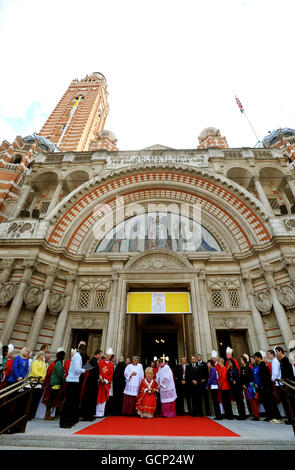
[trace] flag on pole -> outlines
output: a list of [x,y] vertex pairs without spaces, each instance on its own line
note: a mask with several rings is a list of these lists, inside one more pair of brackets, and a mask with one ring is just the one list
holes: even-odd
[[240,101],[237,96],[235,96],[236,102],[242,114],[243,112],[244,114],[244,109]]

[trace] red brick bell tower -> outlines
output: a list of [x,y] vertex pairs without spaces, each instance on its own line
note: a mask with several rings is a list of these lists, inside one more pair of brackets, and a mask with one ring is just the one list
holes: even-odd
[[93,142],[100,131],[103,130],[109,109],[107,99],[108,93],[106,79],[101,73],[96,72],[80,80],[76,79],[72,81],[67,90],[49,117],[39,133],[40,136],[46,137],[59,148],[60,151],[87,151],[90,147],[90,142]]

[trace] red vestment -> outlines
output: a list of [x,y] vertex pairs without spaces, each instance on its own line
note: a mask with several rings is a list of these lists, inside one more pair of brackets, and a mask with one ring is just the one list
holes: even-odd
[[[99,374],[100,380],[98,383],[98,387],[97,404],[100,404],[106,402],[109,396],[109,391],[113,378],[113,372],[114,366],[112,362],[111,361],[107,361],[104,359],[99,362],[98,368],[99,366]],[[106,382],[108,383],[101,382],[104,380],[108,381]]]
[[158,386],[157,382],[153,379],[149,382],[146,378],[142,380],[140,385],[138,395],[138,399],[136,404],[136,408],[138,412],[138,414],[142,417],[152,418],[156,410],[157,404],[156,394],[156,390],[158,390]]
[[11,373],[14,359],[12,358],[10,359],[8,359],[6,363],[6,369],[4,371],[4,379],[2,383],[0,385],[0,389],[7,386],[8,379]]

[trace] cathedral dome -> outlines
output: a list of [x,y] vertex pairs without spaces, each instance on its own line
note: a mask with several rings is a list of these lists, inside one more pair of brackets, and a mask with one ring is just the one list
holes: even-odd
[[118,142],[117,141],[117,139],[114,133],[110,131],[106,130],[103,130],[98,133],[98,138],[101,139],[107,139],[114,143]]
[[54,152],[58,149],[57,148],[47,137],[41,136],[35,133],[31,134],[33,135],[29,135],[23,138],[22,140],[27,143],[32,143],[36,141],[37,140],[39,147],[43,149],[46,152]]
[[280,128],[273,131],[266,136],[262,141],[263,146],[266,147],[271,147],[281,140],[281,136],[287,137],[295,136],[295,130],[290,128]]
[[203,140],[204,139],[209,135],[214,135],[219,136],[221,131],[216,128],[212,127],[206,127],[201,133],[200,132],[199,139]]

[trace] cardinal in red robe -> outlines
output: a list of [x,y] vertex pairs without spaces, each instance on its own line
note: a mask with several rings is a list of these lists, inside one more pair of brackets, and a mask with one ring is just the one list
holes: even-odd
[[95,417],[103,417],[105,409],[106,402],[109,397],[109,392],[110,388],[113,378],[114,365],[111,361],[111,357],[113,356],[113,352],[112,348],[108,348],[106,354],[106,358],[100,361],[98,366],[99,368],[99,376],[98,389],[97,400],[96,413]]
[[157,401],[156,394],[159,390],[159,387],[153,375],[153,368],[148,367],[145,372],[145,378],[141,382],[138,393],[138,399],[136,403],[136,408],[139,415],[143,418],[153,418],[156,410],[157,405]]

